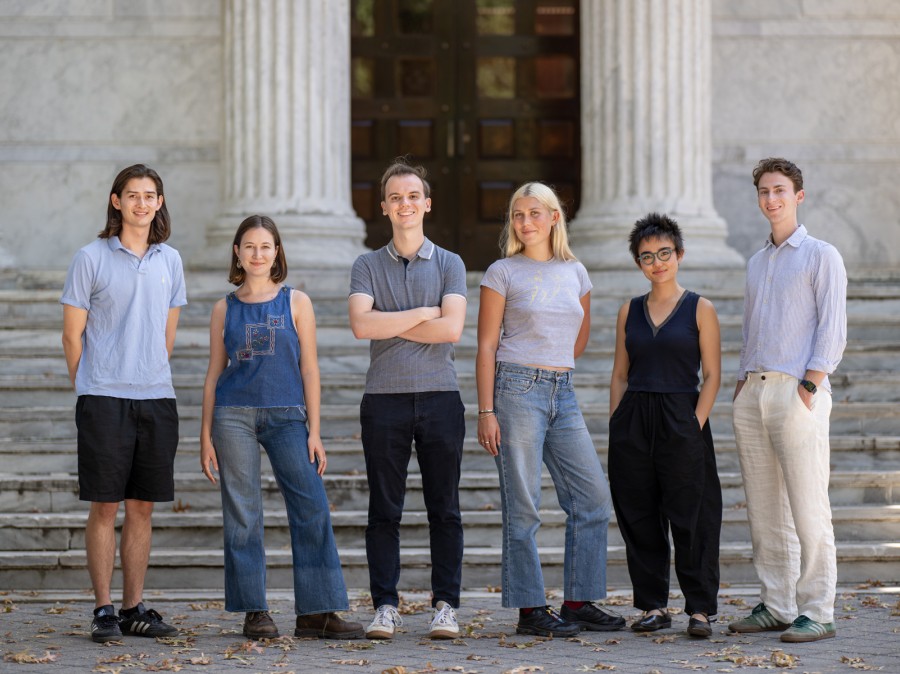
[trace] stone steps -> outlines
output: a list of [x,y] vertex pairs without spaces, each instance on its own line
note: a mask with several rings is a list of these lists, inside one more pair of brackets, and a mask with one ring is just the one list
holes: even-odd
[[[63,551],[0,551],[0,586],[38,590],[84,590],[89,584],[84,549]],[[219,546],[211,549],[153,547],[145,586],[150,592],[157,589],[195,587],[201,578],[203,588],[219,589],[223,587],[223,555]],[[880,540],[837,544],[838,582],[847,585],[874,578],[891,585],[900,575],[900,548],[892,541]],[[465,588],[497,588],[501,576],[499,548],[466,546],[461,584]],[[721,581],[733,584],[758,582],[752,563],[752,551],[749,543],[723,543],[720,549]],[[431,573],[430,554],[427,547],[411,548],[403,547],[400,554],[402,568],[399,589],[408,590],[429,588]],[[289,588],[293,586],[290,550],[286,540],[283,546],[267,546],[267,584],[269,588]],[[349,587],[362,588],[368,586],[368,570],[364,547],[339,548],[345,580]],[[546,587],[562,587],[564,548],[554,546],[539,548]],[[607,584],[610,590],[630,586],[623,546],[610,545],[608,549]],[[112,583],[116,588],[121,582],[118,570]]]
[[[64,473],[75,474],[77,470],[76,443],[74,437],[55,440],[16,440],[0,441],[0,466],[15,466],[15,472],[20,475],[37,474],[42,475]],[[885,470],[900,467],[900,436],[881,436],[871,437],[849,435],[831,437],[831,467],[836,470]],[[335,475],[364,470],[364,460],[361,443],[357,438],[329,438],[325,442],[328,455],[328,473]],[[476,441],[471,433],[464,445],[463,470],[493,473],[496,469],[494,460]],[[718,470],[725,472],[738,472],[739,468],[734,436],[724,432],[715,436]],[[175,471],[189,473],[199,466],[199,440],[195,437],[182,437],[175,461]],[[608,436],[605,432],[593,434],[592,439],[605,466],[608,447]],[[418,472],[418,463],[413,458],[409,467],[410,472]],[[268,462],[264,451],[262,455],[263,470],[268,471]]]
[[[67,373],[0,374],[0,406],[16,407],[30,395],[39,396],[42,404],[47,406],[74,404],[75,397]],[[900,389],[897,385],[897,376],[891,372],[858,370],[848,374],[837,374],[832,382],[838,401],[869,402],[900,402]],[[365,382],[365,375],[358,372],[323,372],[321,380],[322,388],[322,399],[330,404],[358,404]],[[577,394],[581,404],[608,404],[610,376],[609,372],[578,371],[575,376]],[[205,373],[183,374],[177,372],[172,375],[179,406],[202,404]],[[464,370],[457,373],[464,403],[473,405],[477,403],[474,371]],[[721,386],[717,399],[718,403],[729,403],[733,394],[733,386]]]
[[[57,440],[76,437],[73,397],[70,405],[0,408],[0,441],[15,440]],[[864,436],[900,435],[900,406],[895,402],[846,402],[838,400],[834,402],[831,418],[831,432],[835,435],[858,434]],[[359,434],[358,403],[322,405],[322,430],[324,438],[351,438]],[[580,404],[588,428],[593,433],[605,433],[608,428],[608,402],[600,400]],[[180,432],[183,437],[199,436],[200,416],[200,405],[179,405]],[[714,407],[710,419],[714,433],[731,428],[732,418],[731,401],[720,401]],[[469,433],[473,433],[476,423],[476,405],[468,404],[466,420]],[[474,401],[474,392],[469,391],[463,398],[470,403]]]
[[[7,318],[0,330],[0,505],[0,586],[24,589],[83,589],[89,585],[83,547],[87,505],[77,499],[74,398],[67,378],[60,337],[62,311],[58,303],[63,272],[22,274],[13,285],[0,283],[0,309]],[[895,373],[900,370],[900,279],[874,277],[849,284],[849,345],[833,383],[831,500],[833,505],[841,582],[854,583],[870,578],[900,581],[900,418],[900,400]],[[189,273],[190,304],[183,310],[172,365],[179,402],[182,440],[176,461],[176,503],[157,506],[148,588],[222,586],[221,505],[218,489],[199,474],[199,406],[207,362],[208,316],[213,303],[228,289],[221,274]],[[309,277],[320,286],[309,289],[317,312],[319,361],[323,377],[323,431],[330,464],[324,481],[333,507],[333,521],[348,584],[360,588],[369,585],[363,544],[368,494],[359,434],[358,407],[368,363],[368,344],[354,339],[346,321],[346,273]],[[712,418],[725,506],[722,536],[722,578],[729,583],[758,582],[752,567],[743,491],[731,426],[731,394],[739,357],[743,272],[697,274],[697,284],[684,269],[685,283],[714,301],[723,327],[723,385]],[[500,578],[500,500],[494,460],[474,442],[475,416],[474,370],[479,273],[470,274],[466,329],[456,350],[462,393],[469,409],[461,491],[467,542],[463,582],[465,587],[497,586]],[[601,460],[606,461],[609,374],[612,364],[615,314],[622,301],[645,290],[642,276],[619,272],[593,272],[592,339],[575,375],[578,395]],[[428,588],[430,575],[427,526],[417,462],[411,460],[407,504],[402,527],[403,589]],[[263,455],[263,489],[269,557],[269,587],[292,587],[288,534],[283,501]],[[538,536],[548,586],[561,586],[564,518],[548,475],[543,476],[544,525]],[[610,530],[610,586],[629,586],[621,538],[613,519]]]
[[[70,474],[46,475],[28,475],[0,473],[0,513],[63,513],[84,511],[85,504],[78,500],[78,477]],[[832,505],[900,505],[900,470],[868,471],[834,471],[831,476],[829,494]],[[197,472],[175,474],[176,509],[195,512],[219,510],[221,506],[218,487],[211,484],[199,473],[199,466]],[[499,509],[501,505],[497,474],[480,471],[463,471],[460,482],[460,501],[465,510]],[[326,473],[323,479],[332,508],[339,511],[368,509],[368,490],[365,474],[337,475]],[[724,508],[738,507],[745,501],[740,472],[720,472]],[[283,501],[274,478],[271,474],[264,474],[261,481],[263,508],[272,510],[283,509]],[[407,480],[406,511],[424,511],[421,474],[409,473]],[[544,507],[559,507],[549,475],[543,474],[541,496]]]
[[[4,551],[63,551],[83,549],[87,511],[61,513],[0,513],[0,527],[4,532]],[[203,549],[222,548],[222,516],[220,511],[196,512],[175,512],[159,510],[153,516],[153,542],[156,547],[169,549],[197,547]],[[833,512],[835,538],[840,544],[878,540],[900,540],[900,504],[835,506]],[[497,510],[463,511],[466,544],[471,547],[489,547],[497,544],[497,532],[501,525],[501,512]],[[332,513],[332,523],[338,547],[347,548],[362,545],[367,521],[367,510],[339,510]],[[424,511],[405,512],[401,526],[401,546],[406,547],[427,547],[429,539],[427,515]],[[732,506],[724,511],[721,539],[725,543],[739,543],[750,540],[746,508]],[[551,546],[564,539],[565,513],[558,509],[542,510],[542,524],[537,537],[539,546]],[[289,545],[290,533],[285,509],[266,511],[264,516],[268,546],[275,548]],[[609,544],[619,546],[624,544],[613,515],[609,530]],[[121,528],[122,515],[120,511],[119,524]]]

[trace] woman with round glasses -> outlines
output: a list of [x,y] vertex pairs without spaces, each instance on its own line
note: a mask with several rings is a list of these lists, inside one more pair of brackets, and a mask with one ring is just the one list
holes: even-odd
[[[722,501],[709,418],[720,384],[720,332],[716,312],[710,301],[682,288],[676,277],[684,252],[681,229],[670,217],[653,213],[638,221],[630,233],[630,252],[650,284],[650,291],[625,303],[618,312],[614,363],[610,386],[609,477],[618,525],[625,541],[627,561],[634,592],[634,606],[645,612],[630,628],[643,633],[672,626],[667,607],[669,594],[670,528],[675,552],[675,569],[686,604],[685,611],[690,617],[687,633],[701,638],[711,636],[710,617],[717,612],[719,538],[722,516]],[[702,386],[697,373],[702,370]]]

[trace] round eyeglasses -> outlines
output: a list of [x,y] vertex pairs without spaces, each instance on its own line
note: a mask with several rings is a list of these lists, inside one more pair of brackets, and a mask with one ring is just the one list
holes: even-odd
[[657,258],[662,262],[668,261],[671,257],[674,251],[672,248],[665,247],[655,253],[649,252],[644,253],[638,256],[638,259],[643,266],[651,266]]

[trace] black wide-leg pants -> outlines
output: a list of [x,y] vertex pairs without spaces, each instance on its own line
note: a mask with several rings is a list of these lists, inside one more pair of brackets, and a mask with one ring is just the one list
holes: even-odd
[[722,497],[709,422],[701,429],[694,412],[698,393],[660,393],[627,391],[610,420],[608,473],[618,525],[625,541],[627,561],[634,592],[634,606],[642,610],[663,609],[668,605],[670,551],[669,528],[674,542],[676,574],[686,602],[686,613],[716,614],[719,579],[719,544],[722,519]]

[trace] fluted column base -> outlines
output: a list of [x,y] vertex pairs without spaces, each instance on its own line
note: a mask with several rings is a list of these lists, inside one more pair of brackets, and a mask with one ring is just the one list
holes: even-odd
[[[581,213],[570,224],[570,237],[574,252],[588,269],[634,269],[634,261],[628,249],[628,237],[636,221],[655,209],[650,208],[638,212],[609,214]],[[725,221],[717,215],[681,215],[670,213],[682,230],[685,247],[685,255],[682,266],[689,268],[720,269],[744,269],[746,262],[742,255],[728,245],[725,240],[727,230]]]
[[[279,230],[290,271],[304,267],[348,269],[359,255],[370,250],[364,246],[365,230],[363,221],[354,215],[319,213],[305,214],[283,214],[271,216]],[[198,269],[228,269],[234,235],[239,225],[247,215],[222,215],[206,231],[206,248],[191,260],[191,267]]]

